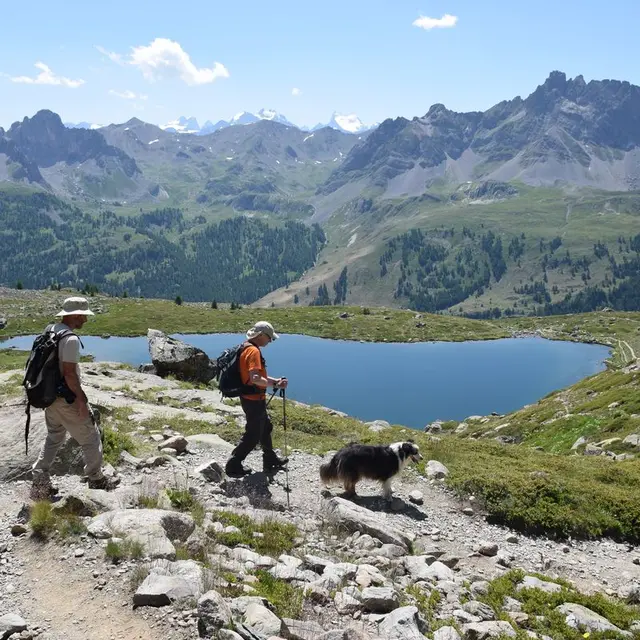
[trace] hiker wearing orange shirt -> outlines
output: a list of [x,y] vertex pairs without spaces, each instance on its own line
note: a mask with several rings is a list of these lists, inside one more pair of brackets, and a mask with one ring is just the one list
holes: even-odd
[[249,453],[260,443],[263,453],[263,471],[270,476],[283,469],[289,460],[278,457],[273,448],[272,439],[273,426],[267,413],[266,388],[287,389],[287,378],[272,378],[267,375],[266,364],[260,350],[279,337],[270,323],[265,321],[259,321],[246,333],[247,343],[239,357],[239,368],[241,380],[244,385],[253,385],[255,392],[240,395],[241,405],[246,417],[245,433],[226,464],[226,474],[231,477],[242,477],[251,473],[250,469],[245,468],[242,463]]

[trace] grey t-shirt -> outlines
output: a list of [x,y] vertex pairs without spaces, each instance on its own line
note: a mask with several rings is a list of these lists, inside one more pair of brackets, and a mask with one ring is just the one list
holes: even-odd
[[[75,363],[78,376],[80,378],[80,368],[77,366],[80,360],[80,342],[78,337],[74,335],[70,335],[61,339],[59,346],[59,361],[61,374],[63,374],[63,362]],[[65,324],[61,322],[53,325],[52,330],[57,333],[65,330],[72,331],[72,329]]]

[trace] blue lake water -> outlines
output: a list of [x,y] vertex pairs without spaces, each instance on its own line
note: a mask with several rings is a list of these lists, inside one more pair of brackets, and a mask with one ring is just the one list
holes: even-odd
[[[282,335],[280,339],[264,349],[269,375],[289,378],[288,396],[305,403],[325,405],[365,420],[383,419],[393,423],[419,428],[436,419],[461,420],[470,415],[486,415],[492,412],[507,413],[536,401],[550,392],[570,385],[605,368],[604,361],[609,355],[609,348],[602,346],[529,338],[451,343],[366,343],[330,340],[298,335]],[[136,366],[150,361],[146,337],[123,338],[113,337],[108,339],[87,336],[82,338],[86,353],[92,354],[96,360],[125,362]],[[240,334],[216,334],[188,335],[173,335],[198,347],[215,359],[223,349],[243,341]],[[0,343],[1,348],[30,349],[34,336],[20,336]]]

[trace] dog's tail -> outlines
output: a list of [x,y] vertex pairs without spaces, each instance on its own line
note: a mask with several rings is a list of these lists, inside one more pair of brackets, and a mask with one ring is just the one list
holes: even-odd
[[333,457],[329,463],[322,464],[320,467],[320,477],[323,483],[327,485],[334,483],[339,479],[339,471],[337,461],[337,456],[333,456]]

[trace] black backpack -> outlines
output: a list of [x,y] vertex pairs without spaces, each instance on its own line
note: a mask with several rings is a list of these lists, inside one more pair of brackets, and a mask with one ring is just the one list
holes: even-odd
[[61,395],[61,388],[65,382],[60,372],[59,357],[59,343],[62,338],[75,334],[69,330],[53,331],[53,325],[49,325],[42,334],[35,339],[25,367],[25,374],[21,385],[25,388],[27,399],[27,404],[25,412],[27,416],[25,428],[25,444],[26,454],[28,454],[28,439],[31,416],[30,411],[31,407],[43,409],[50,406]]
[[259,393],[263,390],[254,385],[243,384],[240,374],[239,362],[241,353],[250,345],[246,342],[224,351],[216,360],[216,375],[215,377],[218,381],[218,386],[221,393],[224,397],[237,397],[241,395],[247,395]]

